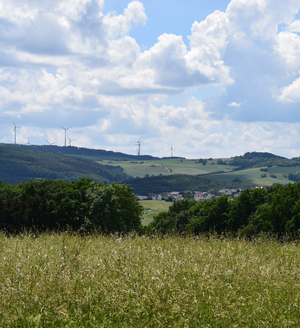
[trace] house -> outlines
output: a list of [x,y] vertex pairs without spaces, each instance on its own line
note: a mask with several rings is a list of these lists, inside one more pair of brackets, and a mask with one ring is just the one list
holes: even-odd
[[172,196],[172,200],[175,201],[180,200],[184,200],[184,199],[182,195],[178,193],[177,195]]
[[205,199],[204,198],[202,194],[203,193],[198,192],[196,194],[195,192],[194,199],[197,201]]
[[231,196],[232,194],[232,193],[230,189],[221,189],[220,191],[219,189],[219,194],[220,196],[225,195]]
[[161,202],[162,198],[162,195],[160,193],[156,198],[156,200],[160,200]]
[[147,196],[142,196],[138,195],[139,200],[143,200],[147,199]]
[[148,199],[151,198],[149,199],[155,200],[156,200],[156,199],[158,195],[153,193],[149,193],[148,195]]

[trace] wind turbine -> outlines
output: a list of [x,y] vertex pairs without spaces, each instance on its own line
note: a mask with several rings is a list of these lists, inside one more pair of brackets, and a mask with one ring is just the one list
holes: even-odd
[[16,126],[16,125],[13,121],[14,127],[14,144],[16,144],[16,136],[17,128],[22,127],[20,126]]
[[65,130],[65,141],[64,145],[66,148],[66,131],[73,126],[67,127],[69,128],[65,128],[59,125],[61,128]]
[[44,140],[48,142],[47,143],[51,146],[55,144],[56,142],[57,144],[57,141],[52,143],[51,143],[47,140],[46,139]]
[[174,149],[173,150],[172,145],[171,143],[171,148],[167,151],[171,151],[171,157],[173,157],[173,153]]
[[141,145],[142,141],[141,138],[137,141],[136,145],[138,146],[137,149],[138,156],[142,155],[141,154]]
[[30,138],[28,136],[28,143],[27,141],[26,145],[31,145],[30,142]]
[[71,146],[71,142],[76,140],[74,139],[70,139],[68,136],[69,142],[69,146]]

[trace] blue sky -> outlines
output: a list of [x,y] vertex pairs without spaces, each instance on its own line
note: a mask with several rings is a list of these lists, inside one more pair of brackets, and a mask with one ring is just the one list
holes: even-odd
[[[171,1],[148,0],[142,2],[144,6],[147,17],[147,22],[143,27],[135,28],[130,32],[130,35],[135,38],[138,44],[148,49],[154,45],[157,41],[158,36],[164,33],[170,33],[182,36],[185,42],[188,43],[187,37],[190,33],[191,27],[194,22],[204,20],[206,16],[212,13],[216,10],[225,11],[230,1],[224,0],[191,0],[183,2],[179,0]],[[106,1],[104,7],[104,13],[115,12],[118,14],[122,14],[124,9],[128,4],[127,0],[114,0],[110,1]]]
[[13,122],[21,126],[17,131],[17,143],[41,144],[57,141],[58,145],[64,145],[64,131],[59,126],[73,126],[68,131],[68,137],[73,140],[72,145],[131,153],[136,153],[136,140],[143,138],[141,153],[167,157],[171,144],[175,150],[174,155],[190,158],[221,157],[240,155],[248,151],[266,151],[291,158],[300,155],[300,14],[300,4],[298,0],[280,0],[183,1],[67,0],[0,0],[0,142],[13,143]]

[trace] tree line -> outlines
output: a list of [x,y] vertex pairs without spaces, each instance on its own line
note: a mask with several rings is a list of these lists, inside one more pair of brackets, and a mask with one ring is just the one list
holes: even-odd
[[130,184],[136,194],[142,195],[146,195],[149,193],[160,193],[168,191],[177,191],[196,190],[207,191],[211,189],[216,190],[227,188],[230,189],[242,189],[256,186],[254,184],[247,182],[243,182],[240,180],[228,180],[210,179],[207,177],[182,174],[174,174],[172,175],[148,177],[137,179],[131,179],[126,181],[126,183]]
[[25,182],[15,185],[5,184],[0,181],[0,230],[12,233],[18,233],[24,231],[33,230],[42,231],[71,229],[75,231],[85,232],[96,229],[103,232],[127,232],[133,230],[139,230],[141,227],[141,217],[143,209],[129,185],[114,182],[109,185],[106,185],[100,182],[92,182],[92,180],[84,178],[77,181],[70,182],[62,180],[54,180],[50,179]]
[[277,184],[267,189],[262,188],[258,188],[251,190],[247,189],[242,192],[241,195],[233,199],[224,196],[206,201],[183,200],[177,201],[166,212],[162,212],[155,216],[153,221],[148,227],[149,231],[155,231],[163,233],[172,231],[197,234],[212,231],[219,233],[226,232],[241,233],[242,235],[249,236],[255,235],[261,232],[265,232],[280,235],[284,233],[300,234],[300,183],[294,184],[283,185]]
[[218,233],[228,232],[239,233],[249,236],[264,232],[280,235],[284,233],[300,234],[300,183],[284,185],[277,184],[266,189],[262,188],[248,189],[244,190],[240,196],[230,199],[226,196],[205,201],[185,200],[180,200],[173,203],[168,211],[162,212],[155,216],[153,221],[148,227],[142,227],[141,221],[143,208],[129,185],[114,182],[109,185],[98,182],[94,182],[90,179],[85,178],[77,181],[54,180],[50,179],[25,182],[15,185],[5,184],[0,181],[0,230],[10,233],[18,233],[30,230],[44,231],[69,229],[80,232],[88,232],[96,229],[104,233],[136,231],[140,233],[151,233],[155,231],[163,234],[171,232],[198,234],[211,231]]

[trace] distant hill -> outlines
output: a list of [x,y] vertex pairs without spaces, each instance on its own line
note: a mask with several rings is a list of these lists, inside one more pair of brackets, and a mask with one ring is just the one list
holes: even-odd
[[252,159],[253,158],[260,158],[271,159],[287,159],[287,158],[272,154],[273,153],[263,152],[247,152],[244,155],[240,156],[236,156],[236,157]]
[[300,158],[287,159],[287,158],[275,155],[270,153],[264,152],[248,152],[244,154],[245,155],[232,157],[229,163],[230,165],[240,167],[237,169],[241,169],[268,166],[268,167],[277,166],[285,167],[300,166]]
[[254,187],[254,185],[250,183],[244,183],[240,181],[227,181],[214,179],[210,179],[202,177],[180,174],[176,175],[160,176],[151,177],[147,178],[142,178],[129,180],[125,181],[132,186],[134,193],[141,195],[146,195],[149,193],[156,193],[176,191],[207,191],[211,189],[217,191],[224,188],[235,189],[241,188]]
[[29,150],[29,148],[23,149],[16,147],[11,147],[0,145],[0,180],[4,182],[13,184],[34,179],[48,178],[55,179],[61,179],[69,181],[77,180],[83,177],[108,183],[114,181],[126,180],[129,177],[124,173],[122,168],[118,166],[102,165],[92,160],[59,154],[55,154],[47,152]]
[[119,152],[108,151],[99,149],[93,149],[85,148],[70,146],[64,147],[52,145],[30,145],[8,144],[0,144],[0,145],[5,146],[13,147],[19,149],[26,150],[30,150],[60,154],[69,155],[88,158],[96,160],[119,160],[123,161],[136,160],[152,160],[159,159],[158,157],[154,157],[149,155],[140,155],[142,156],[130,155]]

